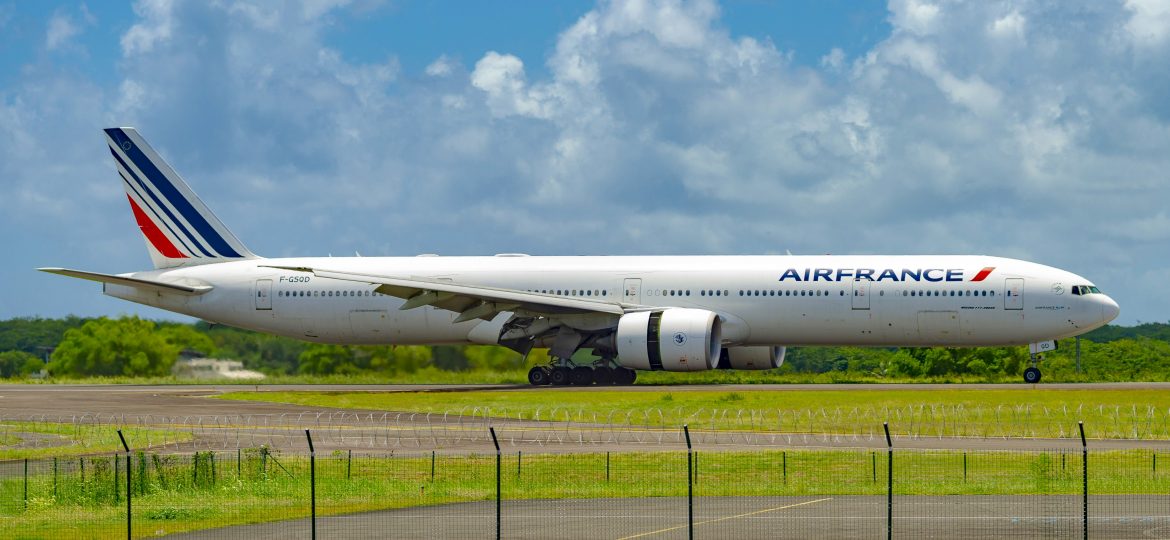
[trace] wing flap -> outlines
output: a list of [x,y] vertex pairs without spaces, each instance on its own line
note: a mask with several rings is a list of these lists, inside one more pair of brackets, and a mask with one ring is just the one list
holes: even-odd
[[214,287],[207,285],[186,285],[139,278],[60,268],[38,268],[39,271],[97,282],[113,284],[188,296],[198,296],[211,291]]

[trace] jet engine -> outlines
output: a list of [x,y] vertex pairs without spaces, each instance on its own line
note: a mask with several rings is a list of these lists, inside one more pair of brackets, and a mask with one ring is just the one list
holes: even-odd
[[722,349],[717,368],[722,369],[747,370],[763,370],[777,368],[781,366],[784,360],[787,348],[783,346],[751,346],[749,347],[732,347]]
[[641,370],[696,371],[712,369],[716,366],[721,348],[721,321],[715,313],[707,310],[682,308],[670,308],[665,310],[629,313],[619,318],[616,335],[617,361],[624,367]]

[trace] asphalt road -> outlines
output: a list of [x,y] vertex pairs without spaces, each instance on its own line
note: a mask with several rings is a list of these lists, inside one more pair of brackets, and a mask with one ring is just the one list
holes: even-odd
[[[1081,538],[1083,531],[1081,496],[895,496],[893,506],[893,533],[898,538],[961,538],[999,540],[1006,537],[1027,538]],[[694,508],[695,538],[886,538],[886,497],[812,495],[799,497],[696,497]],[[557,538],[658,539],[687,537],[687,499],[680,498],[502,501],[501,533],[504,538],[531,539]],[[318,538],[374,539],[391,538],[490,538],[495,536],[495,501],[486,501],[318,518]],[[1095,496],[1090,501],[1089,531],[1091,538],[1170,538],[1170,496]],[[223,528],[173,536],[180,539],[199,540],[242,538],[261,540],[310,537],[309,519]]]

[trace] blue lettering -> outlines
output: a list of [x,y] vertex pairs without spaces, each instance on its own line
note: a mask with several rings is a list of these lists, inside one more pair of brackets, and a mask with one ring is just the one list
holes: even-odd
[[857,272],[856,277],[858,280],[865,279],[873,281],[873,277],[874,271],[873,269],[858,269]]
[[824,268],[819,268],[814,271],[814,276],[813,281],[819,281],[823,278],[824,281],[832,281],[832,270]]
[[921,281],[921,269],[915,270],[903,269],[901,275],[901,281],[905,282],[909,280],[909,278],[913,278],[914,281]]
[[795,269],[790,268],[784,272],[779,279],[779,281],[783,281],[787,279],[792,279],[796,281],[802,281],[800,276]]
[[941,282],[944,278],[943,276],[935,277],[931,277],[931,272],[937,272],[942,273],[945,271],[941,269],[928,269],[923,272],[923,277],[926,281],[935,282]]
[[853,272],[852,269],[837,269],[835,281],[842,281],[843,278],[848,277],[852,277]]
[[878,277],[877,281],[882,281],[888,279],[892,281],[900,281],[896,273],[891,269],[884,269]]
[[946,281],[951,282],[963,282],[963,271],[960,269],[949,269],[946,273]]

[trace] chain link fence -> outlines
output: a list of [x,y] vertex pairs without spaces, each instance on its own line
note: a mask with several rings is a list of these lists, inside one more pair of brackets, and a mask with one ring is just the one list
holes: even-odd
[[301,429],[299,445],[240,447],[183,452],[166,445],[138,446],[130,435],[131,450],[0,461],[0,538],[135,538],[175,535],[179,538],[491,538],[863,538],[914,537],[981,538],[1160,537],[1170,529],[1170,452],[1144,448],[1096,449],[1075,438],[1050,449],[966,449],[960,443],[945,449],[898,448],[898,437],[884,438],[878,448],[814,447],[757,444],[748,448],[704,443],[702,434],[678,428],[660,433],[665,444],[604,449],[587,442],[555,451],[518,449],[507,444],[508,430],[499,425],[481,429],[490,446],[484,449],[367,448],[365,436]]

